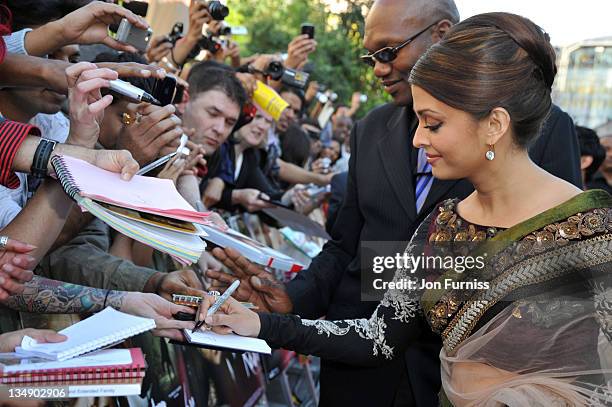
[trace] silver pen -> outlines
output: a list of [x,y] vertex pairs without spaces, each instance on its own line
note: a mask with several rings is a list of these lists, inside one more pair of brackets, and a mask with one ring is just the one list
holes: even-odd
[[162,165],[166,163],[176,155],[181,154],[187,156],[191,152],[185,147],[187,143],[188,139],[187,135],[183,134],[180,140],[180,144],[176,152],[171,153],[156,160],[148,164],[140,169],[136,174],[139,175],[143,175]]
[[214,314],[224,303],[236,290],[240,284],[240,280],[235,280],[228,288],[215,302],[207,311],[207,317]]
[[141,102],[145,102],[157,105],[161,105],[160,101],[147,92],[135,86],[128,82],[118,79],[109,81],[110,83],[109,88],[113,91],[126,97],[134,101]]
[[141,168],[136,174],[139,175],[144,175],[156,168],[166,163],[171,159],[178,153],[175,151],[154,161],[147,165]]

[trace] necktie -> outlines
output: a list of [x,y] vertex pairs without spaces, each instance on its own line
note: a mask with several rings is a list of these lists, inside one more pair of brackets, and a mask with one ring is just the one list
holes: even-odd
[[418,158],[415,193],[416,199],[416,205],[417,215],[421,210],[422,208],[433,182],[433,176],[431,172],[431,165],[427,161],[425,151],[424,149],[420,148],[418,152]]

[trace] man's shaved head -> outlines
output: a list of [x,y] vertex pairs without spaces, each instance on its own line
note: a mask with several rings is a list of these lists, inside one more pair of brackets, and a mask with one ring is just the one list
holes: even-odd
[[440,40],[444,34],[451,26],[459,21],[459,13],[453,0],[376,0],[366,18],[364,42],[364,46],[369,52],[373,52],[384,47],[392,47],[397,46],[429,26],[435,24],[416,38],[409,44],[398,52],[396,59],[390,63],[383,63],[377,62],[373,73],[381,80],[386,92],[392,96],[396,104],[403,105],[409,105],[412,101],[408,79],[411,70],[418,59],[432,44]]

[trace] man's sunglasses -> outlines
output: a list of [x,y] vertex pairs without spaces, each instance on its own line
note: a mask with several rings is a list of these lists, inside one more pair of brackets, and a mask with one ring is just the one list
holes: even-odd
[[398,53],[401,49],[409,44],[413,41],[419,36],[438,23],[439,22],[435,22],[425,28],[409,38],[398,46],[392,47],[387,46],[376,51],[372,53],[360,56],[360,59],[369,66],[374,67],[376,62],[385,63],[389,63],[396,59]]

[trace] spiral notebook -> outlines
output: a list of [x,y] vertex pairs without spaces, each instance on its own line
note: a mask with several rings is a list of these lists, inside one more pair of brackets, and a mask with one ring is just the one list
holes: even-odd
[[119,174],[103,170],[81,160],[66,156],[54,156],[52,160],[52,164],[65,191],[77,202],[79,206],[104,222],[117,231],[133,239],[170,255],[183,264],[195,263],[201,256],[207,244],[199,237],[206,234],[199,228],[193,223],[206,223],[208,214],[195,211],[179,194],[171,181],[155,178],[136,176],[129,182],[120,179]]
[[51,361],[37,357],[30,357],[12,353],[0,354],[0,383],[27,383],[57,381],[73,381],[80,380],[84,381],[112,379],[124,379],[144,377],[146,364],[141,348],[132,348],[130,349],[105,349],[63,361]]
[[155,320],[126,314],[109,307],[108,308],[59,332],[67,337],[67,341],[56,343],[38,343],[33,339],[27,336],[24,337],[20,347],[16,348],[15,352],[21,355],[34,356],[50,360],[62,361],[121,342],[131,337],[155,328]]
[[178,192],[171,180],[136,175],[129,181],[122,180],[120,174],[102,169],[74,157],[58,155],[50,159],[59,180],[66,192],[72,197],[78,195],[100,202],[131,209],[164,217],[196,223],[207,224],[209,213],[196,211]]

